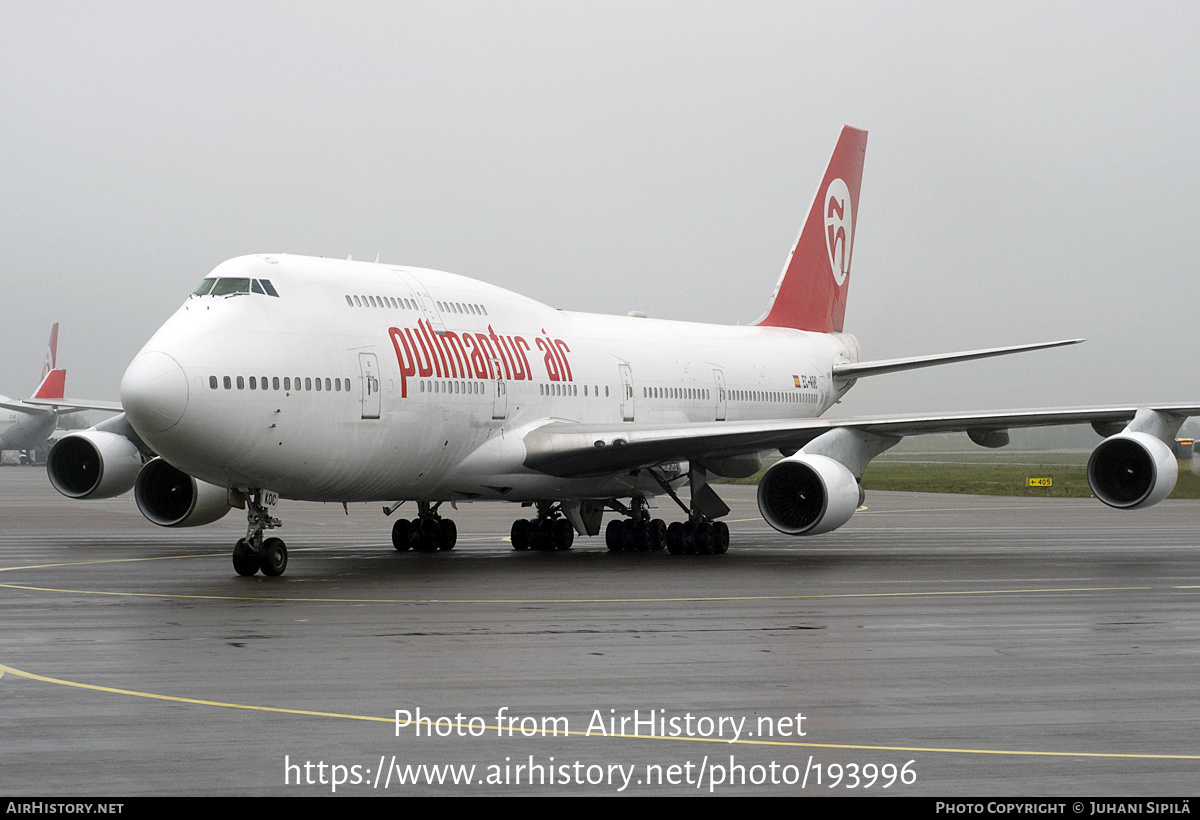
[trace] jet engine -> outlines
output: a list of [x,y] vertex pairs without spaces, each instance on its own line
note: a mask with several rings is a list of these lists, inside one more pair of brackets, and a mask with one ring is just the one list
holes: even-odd
[[823,455],[799,453],[775,463],[763,476],[758,487],[758,502],[761,514],[770,525],[781,532],[792,535],[813,535],[831,531],[845,524],[861,504],[862,491],[852,472],[841,462]]
[[137,475],[134,490],[135,499],[142,514],[154,524],[166,527],[187,527],[205,525],[221,518],[231,510],[226,489],[196,479],[180,471],[160,458],[155,458],[147,463]]
[[64,496],[79,499],[103,499],[118,496],[128,491],[134,484],[142,465],[141,452],[127,437],[114,433],[90,429],[65,436],[54,445],[47,458],[47,472],[52,485]]
[[1089,484],[1095,496],[1109,506],[1122,509],[1134,509],[1154,505],[1170,494],[1177,482],[1178,468],[1174,454],[1162,440],[1145,432],[1123,432],[1105,439],[1093,452],[1088,462],[1087,473]]

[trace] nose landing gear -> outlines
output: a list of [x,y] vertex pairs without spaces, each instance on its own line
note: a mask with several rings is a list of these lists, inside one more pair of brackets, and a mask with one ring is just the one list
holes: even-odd
[[281,520],[269,515],[268,510],[278,496],[268,490],[255,490],[247,495],[247,517],[248,521],[246,537],[237,541],[232,554],[232,560],[235,571],[241,576],[252,576],[261,569],[265,576],[274,577],[282,575],[287,567],[288,555],[285,543],[279,538],[262,539],[264,530],[283,526]]

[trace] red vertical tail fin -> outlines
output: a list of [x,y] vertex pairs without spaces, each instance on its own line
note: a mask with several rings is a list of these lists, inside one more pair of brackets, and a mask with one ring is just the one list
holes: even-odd
[[786,327],[819,332],[842,332],[846,304],[867,132],[844,126],[807,217],[774,292],[766,316],[757,323],[764,326]]
[[59,327],[59,323],[53,323],[47,352],[47,356],[42,373],[43,380],[48,373],[56,368],[56,361],[57,339]]

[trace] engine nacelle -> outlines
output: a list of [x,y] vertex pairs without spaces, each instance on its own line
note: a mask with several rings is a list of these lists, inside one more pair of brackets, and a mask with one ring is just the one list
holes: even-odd
[[846,523],[861,503],[861,490],[853,474],[844,464],[827,456],[800,453],[775,463],[759,482],[758,501],[760,511],[766,521],[778,531],[792,535],[813,535],[831,531]]
[[47,473],[52,486],[65,496],[77,499],[104,499],[121,495],[133,487],[142,464],[140,451],[129,439],[119,434],[92,429],[66,435],[54,445],[47,458]]
[[134,493],[138,507],[147,520],[162,527],[187,527],[204,525],[220,519],[231,510],[228,491],[224,488],[198,480],[178,470],[160,458],[155,458],[146,464],[137,475]]
[[1178,475],[1178,466],[1174,455],[1169,447],[1157,437],[1143,432],[1123,432],[1105,439],[1093,452],[1088,462],[1087,473],[1089,484],[1096,497],[1109,506],[1122,509],[1133,509],[1152,506],[1167,497],[1174,488]]

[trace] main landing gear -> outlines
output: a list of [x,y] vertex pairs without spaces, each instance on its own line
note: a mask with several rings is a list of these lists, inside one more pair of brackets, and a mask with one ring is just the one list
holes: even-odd
[[395,522],[392,529],[392,544],[397,551],[406,551],[410,549],[420,552],[450,551],[454,548],[457,538],[457,527],[451,519],[444,519],[436,512],[442,503],[431,504],[427,501],[418,502],[418,517],[412,520],[400,519]]
[[652,469],[647,471],[667,494],[688,514],[686,522],[674,522],[668,526],[660,519],[651,519],[644,496],[635,496],[628,511],[615,502],[610,502],[611,506],[628,514],[630,518],[611,521],[606,530],[606,544],[612,552],[660,550],[664,547],[672,554],[724,554],[729,548],[729,529],[727,524],[716,519],[727,514],[729,509],[708,484],[706,472],[703,467],[693,464],[689,467],[690,505],[685,505],[668,482]]
[[729,549],[729,528],[724,522],[710,520],[701,514],[689,510],[689,519],[685,522],[672,522],[669,526],[661,519],[652,519],[645,505],[645,497],[636,497],[628,512],[630,518],[610,520],[605,533],[606,545],[611,552],[640,552],[661,550],[665,548],[672,554],[723,554]]
[[514,549],[521,551],[532,549],[543,551],[556,551],[569,550],[573,544],[575,529],[569,520],[565,517],[560,504],[552,502],[537,502],[538,516],[533,519],[519,519],[513,522],[510,534],[511,542]]
[[550,551],[570,549],[576,532],[598,535],[605,507],[623,516],[609,521],[605,532],[605,543],[611,552],[645,552],[666,550],[673,554],[723,554],[728,550],[730,539],[728,524],[716,519],[729,513],[729,509],[707,483],[707,473],[703,467],[691,465],[688,478],[691,489],[690,504],[684,504],[667,480],[653,470],[646,471],[687,514],[687,520],[667,525],[662,519],[652,518],[644,495],[635,495],[626,507],[620,500],[563,502],[545,501],[537,502],[537,518],[515,520],[511,530],[511,542],[514,549],[521,551],[532,549]]
[[616,501],[610,502],[610,506],[627,514],[628,518],[610,520],[605,531],[605,543],[611,552],[636,552],[659,551],[668,545],[667,535],[669,528],[662,519],[651,519],[644,495],[632,498],[631,507],[625,508]]
[[690,519],[686,522],[674,522],[667,528],[667,548],[673,554],[724,554],[729,548],[729,527],[724,521],[709,521],[701,518],[696,520]]
[[247,517],[248,521],[246,537],[238,540],[233,550],[232,559],[235,571],[241,576],[252,576],[261,569],[265,576],[274,577],[282,575],[287,567],[288,555],[285,543],[279,538],[263,538],[263,530],[282,526],[280,519],[270,516],[263,500],[264,491],[258,489],[247,496]]

